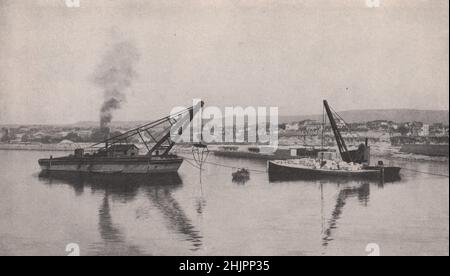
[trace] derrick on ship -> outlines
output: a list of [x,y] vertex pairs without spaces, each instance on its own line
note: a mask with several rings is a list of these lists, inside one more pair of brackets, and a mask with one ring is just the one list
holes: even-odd
[[284,160],[272,160],[267,163],[269,175],[270,179],[275,180],[290,178],[312,179],[325,178],[349,178],[372,179],[379,179],[383,181],[392,181],[400,179],[400,167],[390,166],[386,166],[381,160],[375,165],[370,165],[370,148],[368,144],[368,138],[364,144],[360,144],[356,150],[349,150],[342,136],[335,118],[335,115],[342,119],[335,111],[334,113],[325,99],[323,102],[324,111],[323,124],[324,129],[327,117],[330,123],[340,156],[338,157],[336,152],[324,151],[318,152],[317,158],[307,158]]

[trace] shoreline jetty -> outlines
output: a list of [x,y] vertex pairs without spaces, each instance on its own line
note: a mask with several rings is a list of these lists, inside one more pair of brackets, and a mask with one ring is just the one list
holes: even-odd
[[60,144],[62,143],[54,144],[56,143],[51,144],[33,143],[0,143],[0,150],[17,150],[40,151],[73,151],[74,149],[86,147],[85,146],[89,144],[82,143]]
[[[5,150],[37,151],[51,151],[72,152],[78,148],[84,148],[90,144],[83,143],[63,144],[59,144],[23,143],[0,143],[0,151]],[[388,150],[386,149],[377,149],[376,147],[371,151],[371,155],[382,158],[396,159],[400,161],[427,161],[444,162],[448,162],[449,160],[448,156],[440,157],[430,156],[420,155],[422,154],[404,153],[399,151],[400,147],[393,147]],[[182,152],[183,150],[178,147],[173,150]],[[137,144],[138,147],[143,147],[143,145]],[[191,153],[190,148],[187,152]]]

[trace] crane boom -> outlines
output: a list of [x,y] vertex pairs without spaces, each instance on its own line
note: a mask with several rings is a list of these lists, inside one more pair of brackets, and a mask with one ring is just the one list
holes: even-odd
[[[167,155],[176,143],[171,138],[171,132],[172,128],[176,128],[174,133],[182,134],[183,132],[193,119],[197,111],[204,106],[204,102],[202,101],[193,106],[177,113],[140,126],[92,145],[88,148],[103,147],[107,148],[111,145],[126,142],[133,137],[139,137],[148,151],[147,154],[151,156],[154,152],[158,155]],[[153,132],[156,128],[163,128],[163,130],[157,133]],[[152,140],[146,141],[142,134],[145,134]]]
[[353,162],[352,157],[338,128],[332,112],[328,104],[327,100],[324,100],[323,103],[332,128],[335,139],[341,156],[342,160],[346,162]]

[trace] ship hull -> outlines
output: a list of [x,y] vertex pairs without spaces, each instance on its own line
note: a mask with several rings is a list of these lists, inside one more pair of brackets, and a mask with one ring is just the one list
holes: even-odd
[[389,181],[400,180],[400,167],[375,167],[377,166],[367,167],[364,169],[356,171],[338,170],[315,169],[307,167],[285,164],[275,161],[268,161],[268,172],[271,180],[294,179],[367,179]]
[[144,157],[126,158],[73,158],[68,157],[64,158],[39,159],[39,164],[42,171],[73,172],[91,173],[112,174],[120,173],[127,174],[146,174],[169,173],[177,172],[182,163],[183,159],[179,158],[148,158]]

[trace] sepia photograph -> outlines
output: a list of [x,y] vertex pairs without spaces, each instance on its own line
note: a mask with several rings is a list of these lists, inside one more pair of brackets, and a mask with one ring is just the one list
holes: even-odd
[[162,256],[178,258],[170,268],[176,272],[277,272],[274,256],[449,256],[449,4],[448,0],[44,0],[0,0],[0,256]]

